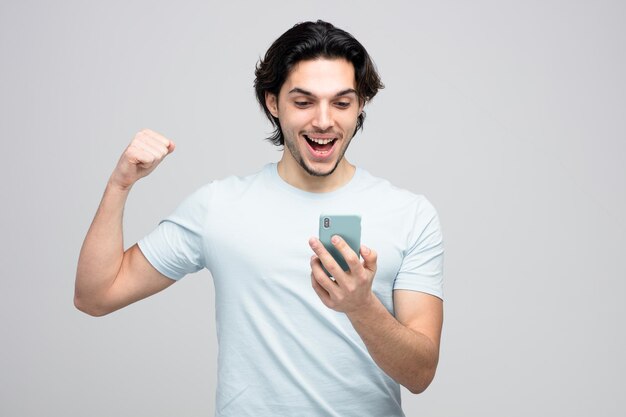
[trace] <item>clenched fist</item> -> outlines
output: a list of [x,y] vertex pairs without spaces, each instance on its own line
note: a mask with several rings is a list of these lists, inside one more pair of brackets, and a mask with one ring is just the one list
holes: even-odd
[[138,180],[150,174],[167,155],[174,151],[175,147],[175,143],[156,132],[149,129],[143,129],[135,135],[133,139],[120,158],[117,165],[110,178],[109,183],[122,189],[128,189]]

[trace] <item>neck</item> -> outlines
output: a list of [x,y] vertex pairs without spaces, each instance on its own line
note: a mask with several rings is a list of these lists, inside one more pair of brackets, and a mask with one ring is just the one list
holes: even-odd
[[351,164],[344,158],[339,163],[333,173],[325,176],[314,176],[305,171],[293,158],[286,157],[287,151],[278,163],[277,169],[279,176],[286,182],[291,185],[304,191],[316,193],[322,193],[331,192],[347,184],[352,178],[356,170],[355,166]]

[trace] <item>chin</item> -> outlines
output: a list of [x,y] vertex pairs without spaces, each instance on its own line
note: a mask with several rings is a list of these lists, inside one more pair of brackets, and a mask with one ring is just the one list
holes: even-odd
[[325,163],[326,166],[320,169],[316,169],[310,165],[309,161],[305,161],[299,165],[310,175],[317,177],[323,177],[331,175],[336,169],[338,165],[338,161],[334,161]]

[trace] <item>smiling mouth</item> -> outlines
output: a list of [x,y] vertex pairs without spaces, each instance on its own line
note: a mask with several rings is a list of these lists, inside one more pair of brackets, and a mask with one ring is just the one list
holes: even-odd
[[317,153],[322,155],[327,153],[331,151],[337,139],[336,137],[331,137],[328,135],[322,135],[318,136],[310,135],[303,135],[307,142],[309,147]]

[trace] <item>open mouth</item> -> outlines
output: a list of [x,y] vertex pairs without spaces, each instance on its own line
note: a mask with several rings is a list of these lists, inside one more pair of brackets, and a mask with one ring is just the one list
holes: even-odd
[[331,138],[327,137],[317,137],[313,136],[303,135],[307,142],[309,148],[312,152],[314,156],[321,157],[327,156],[331,153],[335,143],[337,139],[336,137]]

